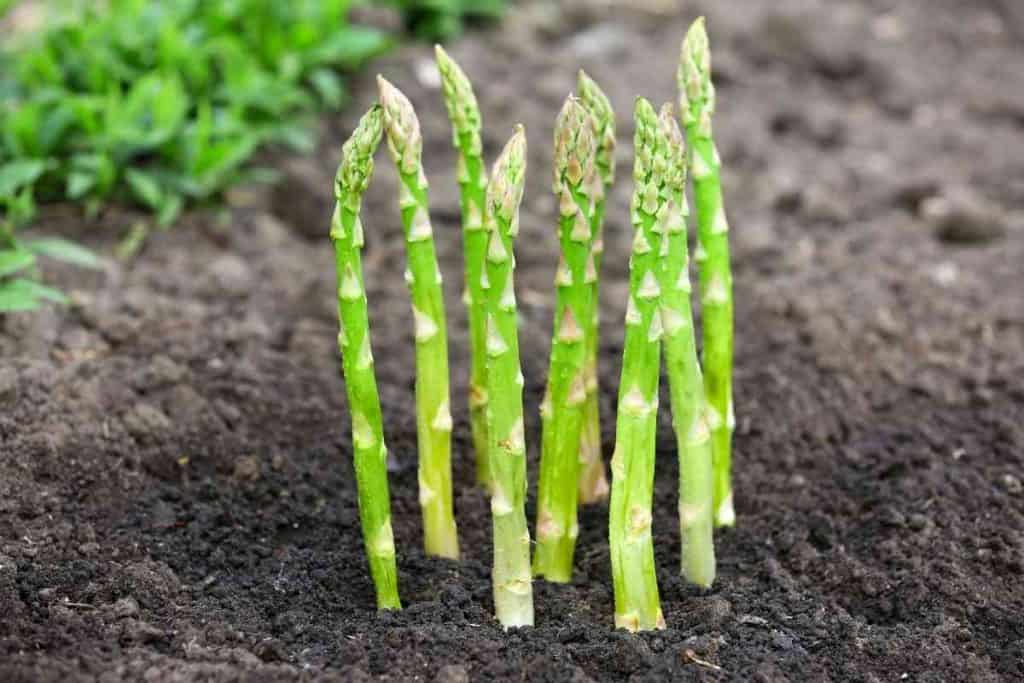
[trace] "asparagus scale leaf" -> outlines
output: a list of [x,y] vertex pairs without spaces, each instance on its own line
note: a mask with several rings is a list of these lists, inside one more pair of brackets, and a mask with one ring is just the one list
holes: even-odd
[[607,193],[614,181],[616,136],[615,131],[615,117],[610,102],[597,83],[581,70],[578,76],[578,92],[582,102],[594,120],[597,145],[595,161],[600,183],[595,185],[591,215],[591,248],[596,276],[590,285],[593,305],[593,315],[589,321],[586,342],[586,393],[579,456],[579,502],[583,504],[599,502],[607,498],[609,490],[602,454],[599,400],[598,358],[599,354],[599,283],[603,250],[603,226]]
[[477,479],[480,484],[489,487],[488,442],[486,411],[488,396],[486,389],[486,293],[483,288],[484,256],[487,247],[488,233],[484,230],[483,219],[487,185],[486,169],[482,157],[481,128],[481,116],[472,85],[463,71],[441,46],[435,46],[436,58],[440,73],[444,98],[453,130],[453,143],[458,153],[458,167],[457,178],[460,189],[465,280],[464,299],[468,315],[471,351],[469,405],[472,436],[476,457]]
[[392,532],[386,462],[387,452],[384,440],[380,402],[375,376],[360,253],[363,242],[363,231],[359,216],[362,196],[371,178],[374,166],[372,157],[379,144],[382,132],[382,110],[375,105],[364,116],[343,148],[343,155],[335,183],[336,205],[331,224],[330,237],[334,245],[338,284],[339,343],[352,424],[354,459],[360,516],[365,547],[380,609],[400,609],[394,542]]
[[630,262],[630,281],[619,395],[615,448],[611,464],[612,482],[609,516],[609,535],[615,605],[615,626],[633,631],[665,628],[665,623],[660,605],[655,567],[651,526],[661,341],[664,329],[660,312],[659,257],[668,222],[669,200],[665,174],[668,163],[668,145],[655,112],[647,100],[638,98],[635,109],[635,137],[634,192],[630,208],[634,237]]
[[669,385],[670,400],[679,460],[679,514],[681,538],[681,570],[687,581],[708,588],[713,582],[715,574],[712,509],[712,460],[711,439],[706,418],[706,405],[702,374],[698,360],[690,300],[691,288],[688,269],[687,236],[687,219],[689,212],[685,191],[687,175],[686,147],[683,135],[676,121],[672,105],[666,103],[659,114],[659,121],[668,144],[666,183],[669,195],[665,232],[662,236],[662,254],[660,274],[663,349]]
[[399,172],[399,198],[405,237],[407,260],[406,278],[410,291],[415,325],[417,430],[419,459],[419,500],[423,516],[425,550],[428,554],[449,558],[459,558],[459,547],[453,509],[451,473],[451,439],[452,423],[449,398],[449,375],[446,320],[441,284],[442,280],[436,257],[431,224],[428,212],[428,184],[422,168],[422,138],[419,122],[409,99],[383,77],[378,77],[379,95],[389,152]]
[[592,197],[601,182],[597,179],[594,161],[596,145],[592,118],[580,101],[570,96],[558,116],[554,137],[554,191],[558,195],[560,213],[559,238],[561,257],[556,276],[556,301],[553,336],[546,395],[541,409],[542,437],[537,509],[537,544],[533,566],[535,574],[556,582],[571,581],[575,543],[578,535],[577,506],[579,455],[584,405],[586,401],[586,340],[593,314],[593,284],[597,278],[592,249],[591,225]]
[[492,476],[491,501],[494,553],[492,580],[496,616],[504,627],[533,625],[534,617],[530,560],[530,536],[525,513],[527,477],[522,395],[524,383],[520,363],[514,283],[514,239],[519,230],[519,209],[525,180],[526,142],[524,130],[520,125],[494,164],[488,186],[485,221],[489,237],[485,260],[486,275],[487,353],[486,387],[491,400],[487,404],[489,443],[489,465]]
[[711,65],[709,43],[703,17],[693,23],[682,44],[680,65],[677,76],[680,95],[680,115],[687,135],[698,223],[698,248],[694,258],[698,262],[703,321],[703,355],[704,377],[713,450],[715,523],[719,526],[733,526],[735,519],[731,480],[731,438],[735,423],[732,390],[733,341],[734,337],[732,280],[728,235],[729,227],[724,209],[720,178],[721,161],[713,139],[712,118],[715,108],[715,91],[711,79]]

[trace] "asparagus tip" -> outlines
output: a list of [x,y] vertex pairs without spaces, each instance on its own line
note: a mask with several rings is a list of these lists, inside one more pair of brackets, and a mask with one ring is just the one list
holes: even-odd
[[456,146],[459,146],[459,136],[467,134],[479,135],[481,120],[478,104],[469,78],[458,64],[440,45],[435,45],[435,53],[445,102],[456,137]]
[[[592,178],[594,171],[595,140],[593,119],[581,101],[571,93],[567,98],[557,117],[554,135],[554,192],[560,196],[565,196],[568,187],[578,185],[584,178]],[[587,186],[593,185],[588,181]]]
[[650,101],[642,96],[637,96],[635,100],[635,105],[634,110],[638,123],[650,125],[656,120],[657,115]]
[[390,152],[403,173],[415,173],[419,167],[420,156],[422,148],[422,136],[419,122],[414,109],[407,96],[381,75],[377,74],[379,101],[382,108],[384,129],[387,133]]
[[512,136],[506,144],[493,166],[490,185],[488,189],[489,201],[495,214],[500,215],[506,220],[512,221],[522,196],[525,178],[526,148],[525,126],[517,123]]
[[335,196],[339,199],[350,195],[354,192],[360,194],[365,190],[373,171],[373,162],[372,157],[379,143],[382,132],[382,111],[379,105],[373,105],[362,117],[350,137],[343,146],[342,157],[335,180]]

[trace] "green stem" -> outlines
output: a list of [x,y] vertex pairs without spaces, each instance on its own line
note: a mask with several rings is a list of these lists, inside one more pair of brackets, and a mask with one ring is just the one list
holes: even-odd
[[615,600],[615,625],[632,631],[665,628],[659,600],[651,530],[661,342],[663,331],[659,307],[661,289],[658,283],[659,261],[664,223],[658,219],[666,209],[664,178],[667,144],[651,104],[640,97],[636,105],[634,192],[631,211],[635,234],[630,264],[630,283],[619,397],[615,451],[613,455],[609,537]]
[[484,204],[486,196],[486,169],[482,158],[481,119],[477,101],[468,78],[459,66],[440,46],[435,46],[436,56],[442,80],[444,98],[453,130],[453,143],[458,153],[458,178],[462,219],[465,283],[464,300],[467,310],[470,333],[470,380],[469,403],[471,429],[476,458],[477,481],[488,488],[490,479],[487,451],[488,440],[486,414],[486,337],[485,292],[482,287],[483,265],[488,236],[483,225]]
[[394,544],[390,516],[390,504],[386,466],[387,452],[383,436],[382,415],[374,370],[360,252],[363,242],[363,234],[359,214],[362,196],[373,172],[372,156],[379,143],[382,125],[380,108],[375,106],[363,117],[354,133],[344,146],[343,157],[336,179],[336,204],[330,235],[334,245],[338,284],[339,343],[352,422],[354,463],[357,485],[359,510],[365,547],[380,609],[400,609]]
[[561,259],[556,278],[557,289],[554,330],[546,396],[542,410],[542,441],[537,506],[537,545],[533,564],[534,574],[556,582],[571,581],[575,542],[578,535],[577,504],[579,457],[584,404],[586,399],[586,333],[593,315],[592,286],[597,277],[591,250],[590,194],[597,183],[594,167],[595,142],[591,117],[577,100],[569,98],[559,115],[555,133],[555,179],[560,198],[560,217],[559,235]]
[[494,559],[492,576],[496,617],[504,627],[532,625],[534,619],[529,550],[530,538],[525,512],[527,481],[522,395],[523,381],[520,364],[513,274],[514,266],[514,239],[519,230],[518,209],[522,196],[525,175],[526,143],[524,131],[520,125],[494,165],[488,190],[486,221],[489,237],[486,259],[487,287],[486,307],[488,319],[487,350],[487,390],[492,399],[486,406],[490,438],[489,459],[492,476],[491,503],[493,526]]
[[437,261],[428,211],[428,185],[421,165],[422,139],[418,120],[407,98],[383,78],[378,78],[389,150],[399,172],[400,205],[406,245],[407,263],[406,277],[409,287],[415,324],[417,425],[419,460],[419,498],[423,517],[425,550],[428,554],[455,559],[460,555],[453,510],[450,453],[452,422],[450,413],[448,357],[446,323],[440,272]]
[[698,222],[698,250],[694,260],[698,262],[703,320],[703,351],[704,381],[708,405],[708,420],[712,435],[715,523],[719,526],[732,526],[735,522],[731,477],[731,438],[735,423],[732,392],[733,343],[734,334],[732,281],[727,219],[724,210],[720,178],[720,158],[714,144],[711,121],[715,106],[715,92],[711,80],[710,51],[702,17],[694,22],[683,43],[680,68],[678,74],[682,117],[688,140]]
[[697,354],[690,298],[691,289],[688,266],[686,218],[689,214],[685,193],[686,179],[686,146],[671,105],[662,107],[659,119],[669,144],[668,182],[670,201],[664,238],[661,274],[661,312],[664,332],[663,347],[670,390],[671,406],[679,460],[679,512],[681,539],[681,570],[686,579],[699,586],[710,587],[715,577],[712,512],[712,459],[711,440],[707,424],[703,381]]
[[578,76],[578,90],[581,100],[593,118],[598,145],[595,156],[595,164],[602,183],[595,186],[591,225],[592,249],[595,270],[599,276],[590,284],[594,315],[587,322],[585,375],[587,395],[584,410],[579,459],[579,503],[584,504],[599,502],[607,498],[609,490],[602,454],[599,394],[599,283],[603,251],[603,227],[605,212],[605,196],[614,182],[615,166],[615,117],[609,100],[597,84],[581,70]]

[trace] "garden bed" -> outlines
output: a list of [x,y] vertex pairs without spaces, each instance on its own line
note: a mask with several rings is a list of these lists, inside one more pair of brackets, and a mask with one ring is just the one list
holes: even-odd
[[[550,191],[550,126],[581,65],[605,87],[619,113],[622,161],[631,160],[631,98],[673,99],[678,41],[697,12],[708,12],[719,96],[717,122],[734,243],[737,342],[735,463],[737,527],[718,534],[719,578],[710,592],[686,587],[678,575],[675,447],[666,413],[661,427],[654,524],[666,631],[633,635],[614,630],[605,506],[584,511],[572,584],[535,583],[537,627],[504,634],[491,615],[489,506],[475,484],[466,410],[467,333],[460,293],[459,213],[449,130],[428,47],[407,48],[376,64],[419,108],[451,331],[456,507],[464,558],[457,563],[423,556],[416,488],[413,347],[393,168],[381,162],[364,210],[366,278],[392,474],[393,515],[404,611],[377,614],[360,536],[336,333],[333,257],[328,237],[333,172],[359,106],[324,124],[316,158],[267,158],[288,173],[281,188],[234,191],[227,214],[190,214],[171,231],[154,233],[134,259],[95,274],[55,267],[48,273],[75,301],[71,308],[8,316],[0,326],[0,680],[149,680],[814,680],[1008,680],[1024,677],[1024,189],[1020,148],[1024,125],[1024,54],[1019,47],[1020,17],[1000,4],[931,1],[686,3],[634,2],[627,11],[596,2],[524,4],[493,32],[473,34],[450,47],[476,84],[485,120],[485,154],[492,159],[516,122],[526,123],[531,151],[517,254],[528,442],[536,447],[552,314],[557,204]],[[602,405],[606,458],[612,446],[629,246],[629,174],[624,169],[610,198],[603,281]],[[107,254],[138,217],[114,210],[86,222],[71,207],[50,207],[36,231],[71,237]],[[368,76],[354,86],[360,108],[374,96]]]

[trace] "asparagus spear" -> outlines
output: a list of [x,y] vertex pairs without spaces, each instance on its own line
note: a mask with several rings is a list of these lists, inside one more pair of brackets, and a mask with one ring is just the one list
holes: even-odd
[[489,476],[487,449],[488,440],[486,414],[487,394],[485,390],[486,350],[485,292],[482,287],[482,277],[487,238],[482,221],[487,183],[485,166],[482,158],[481,129],[481,118],[476,98],[469,80],[456,62],[438,44],[435,48],[437,62],[441,76],[444,98],[453,130],[453,143],[458,153],[458,178],[461,199],[465,284],[464,300],[468,311],[471,358],[469,404],[478,483],[489,486]]
[[630,263],[630,282],[619,396],[615,450],[611,461],[612,478],[609,532],[615,602],[615,626],[633,631],[664,628],[655,570],[651,526],[661,338],[664,332],[660,313],[659,256],[665,225],[668,192],[666,187],[667,143],[656,114],[647,99],[638,98],[635,110],[635,140],[634,191],[631,208],[631,215],[635,233]]
[[336,205],[329,234],[334,244],[338,282],[339,345],[352,421],[354,458],[360,516],[365,546],[379,609],[400,609],[394,544],[390,516],[390,504],[386,466],[387,454],[383,433],[381,409],[374,371],[360,252],[364,240],[359,215],[362,197],[374,169],[372,157],[380,141],[382,130],[382,113],[379,106],[374,106],[364,116],[343,148],[343,158],[337,173],[335,185]]
[[591,200],[597,181],[594,158],[596,148],[592,118],[580,102],[570,95],[558,116],[554,138],[554,189],[560,200],[560,217],[559,235],[561,258],[556,279],[557,292],[554,330],[546,396],[542,410],[542,438],[537,510],[537,544],[533,566],[535,574],[557,583],[571,580],[574,548],[578,533],[577,503],[579,454],[583,409],[586,398],[586,332],[593,314],[592,285],[597,276],[591,248]]
[[715,91],[711,79],[710,52],[704,19],[700,18],[693,23],[682,44],[680,65],[677,76],[680,93],[680,114],[687,134],[698,222],[698,248],[695,258],[698,263],[703,319],[703,353],[704,379],[708,405],[708,422],[712,433],[715,523],[719,526],[732,526],[735,521],[730,475],[731,461],[731,437],[735,422],[732,397],[733,331],[733,304],[727,219],[724,211],[720,181],[720,159],[713,140],[711,119],[715,108]]
[[597,276],[591,284],[591,293],[594,314],[588,324],[586,343],[586,397],[580,446],[579,501],[584,504],[598,502],[607,498],[609,489],[602,457],[598,373],[599,333],[599,281],[603,248],[603,229],[606,195],[614,180],[615,168],[615,117],[608,98],[594,81],[582,69],[578,76],[578,89],[581,100],[593,118],[598,146],[594,160],[601,183],[595,183],[591,219],[592,255]]
[[660,112],[659,121],[668,143],[668,165],[666,173],[666,185],[669,191],[666,232],[662,236],[661,313],[664,332],[663,345],[670,390],[671,407],[679,457],[679,513],[681,537],[681,567],[683,575],[692,583],[705,587],[712,585],[715,574],[712,514],[712,458],[710,433],[707,426],[703,379],[697,356],[690,299],[686,221],[689,214],[685,191],[687,170],[684,137],[675,119],[672,104],[666,104]]
[[428,184],[421,165],[422,139],[418,120],[411,104],[404,94],[383,78],[378,76],[379,95],[389,150],[399,172],[400,205],[405,235],[408,266],[406,276],[411,296],[415,323],[416,359],[416,394],[419,461],[419,498],[423,516],[425,549],[428,554],[451,558],[459,557],[457,533],[453,513],[450,453],[452,422],[450,413],[447,335],[440,271],[437,263],[428,210]]
[[492,476],[491,501],[493,524],[494,559],[492,578],[496,617],[505,628],[533,624],[533,605],[529,550],[530,538],[524,507],[527,487],[522,395],[523,385],[519,355],[516,306],[513,276],[514,265],[513,244],[519,228],[518,212],[524,185],[526,157],[526,141],[523,127],[519,126],[494,165],[487,191],[486,223],[489,239],[485,264],[486,273],[487,357],[486,387],[492,399],[486,406],[489,432],[489,465]]

